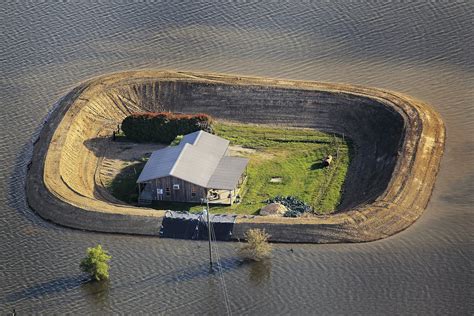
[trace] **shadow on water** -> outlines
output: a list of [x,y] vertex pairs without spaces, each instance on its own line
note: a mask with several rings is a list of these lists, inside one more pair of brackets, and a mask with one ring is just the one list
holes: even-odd
[[[195,267],[191,268],[182,269],[173,271],[173,273],[165,276],[162,280],[165,284],[183,282],[191,281],[197,279],[210,277],[208,276],[213,275],[217,275],[219,271],[216,262],[211,272],[208,262],[194,266]],[[223,273],[225,273],[238,269],[243,266],[243,262],[237,259],[233,258],[220,259],[220,265]]]
[[264,261],[252,262],[245,262],[245,264],[249,266],[250,270],[249,273],[249,281],[256,285],[261,285],[263,284],[270,279],[271,273],[271,261],[269,260],[262,260]]
[[49,281],[32,286],[17,292],[11,294],[6,297],[7,301],[10,302],[20,301],[26,299],[38,298],[49,294],[69,291],[77,288],[84,284],[93,283],[96,282],[90,282],[89,278],[83,275],[72,276],[62,277]]
[[[260,285],[269,280],[271,273],[271,260],[265,260],[257,262],[246,261],[234,258],[229,258],[220,260],[221,267],[224,274],[241,268],[249,268],[249,279],[253,284]],[[206,278],[210,275],[218,276],[219,271],[216,264],[211,272],[208,264],[201,264],[192,269],[184,269],[176,271],[171,275],[166,276],[163,280],[165,284],[190,281],[201,278]]]
[[[151,284],[155,285],[160,284],[167,285],[204,279],[208,279],[210,277],[219,277],[219,270],[218,266],[215,262],[212,270],[211,270],[208,263],[203,263],[165,273],[149,276],[146,278],[133,282],[134,286],[146,287],[146,284]],[[255,284],[261,284],[268,280],[271,274],[271,261],[267,260],[259,262],[248,262],[233,257],[231,258],[221,259],[220,264],[223,274],[247,267],[250,269],[249,274],[249,279]],[[128,284],[126,286],[128,287],[132,284]]]
[[110,288],[109,281],[97,282],[90,281],[83,283],[80,287],[81,292],[87,297],[90,297],[97,307],[100,306],[109,306],[109,296]]

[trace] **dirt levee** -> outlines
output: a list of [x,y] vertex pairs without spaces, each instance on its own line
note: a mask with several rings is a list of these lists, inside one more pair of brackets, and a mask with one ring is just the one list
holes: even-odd
[[351,242],[375,240],[395,233],[407,227],[420,216],[430,197],[444,146],[445,133],[444,126],[438,114],[425,104],[394,92],[349,85],[230,76],[225,75],[158,71],[143,71],[114,74],[94,79],[82,84],[62,99],[44,127],[34,149],[34,158],[28,173],[27,192],[29,204],[42,216],[65,226],[100,231],[157,235],[164,212],[125,205],[114,199],[97,184],[98,167],[104,156],[104,149],[112,132],[126,115],[138,111],[158,111],[165,110],[190,113],[204,112],[221,119],[252,123],[265,123],[299,127],[307,127],[342,134],[351,140],[354,148],[352,161],[344,187],[342,203],[334,215],[301,219],[257,217],[253,219],[239,218],[234,231],[234,238],[240,238],[249,227],[263,227],[271,234],[274,241],[291,242]]

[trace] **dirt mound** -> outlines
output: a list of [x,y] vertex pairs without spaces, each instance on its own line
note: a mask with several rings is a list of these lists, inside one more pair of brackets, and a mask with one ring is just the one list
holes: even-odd
[[283,205],[279,203],[270,203],[262,208],[259,213],[260,215],[265,216],[283,216],[283,215],[287,210],[287,208]]

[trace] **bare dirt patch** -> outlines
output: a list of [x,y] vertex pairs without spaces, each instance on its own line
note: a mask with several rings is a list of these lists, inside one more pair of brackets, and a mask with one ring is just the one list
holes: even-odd
[[269,182],[272,183],[281,183],[283,182],[283,178],[281,177],[272,177]]
[[253,154],[257,151],[255,149],[243,147],[238,145],[231,145],[229,146],[230,154],[233,156],[241,156],[245,157],[251,154]]
[[122,142],[117,142],[109,141],[106,145],[106,153],[99,166],[98,172],[99,172],[100,185],[105,188],[109,187],[113,180],[118,174],[122,173],[124,169],[132,165],[142,162],[151,155],[152,151],[153,152],[166,146],[159,144],[142,143]]

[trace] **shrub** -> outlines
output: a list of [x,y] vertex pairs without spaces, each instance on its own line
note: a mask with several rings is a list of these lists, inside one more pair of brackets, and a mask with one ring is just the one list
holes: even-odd
[[109,268],[108,261],[110,261],[111,257],[106,251],[102,249],[101,245],[97,245],[96,247],[90,248],[87,249],[87,256],[81,260],[80,267],[83,272],[87,273],[94,279],[98,281],[105,280],[109,278]]
[[169,144],[179,135],[185,135],[199,130],[203,130],[212,133],[212,119],[209,115],[203,114],[179,114],[168,112],[144,112],[142,113],[135,113],[126,117],[122,123],[122,130],[129,139],[139,142],[156,142]]
[[257,229],[249,229],[245,234],[245,238],[247,239],[247,243],[242,246],[239,250],[239,255],[246,260],[259,261],[269,257],[271,253],[272,249],[271,245],[268,242],[270,235],[265,232],[265,230]]
[[179,145],[184,136],[185,135],[178,135],[171,143],[170,145],[172,146],[176,146]]

